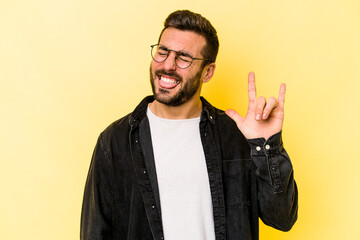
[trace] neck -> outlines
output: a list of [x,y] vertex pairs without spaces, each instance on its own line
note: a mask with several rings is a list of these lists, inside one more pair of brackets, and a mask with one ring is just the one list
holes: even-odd
[[199,97],[196,97],[183,104],[179,106],[169,106],[161,103],[157,101],[156,100],[149,105],[151,111],[157,116],[161,118],[170,119],[188,119],[193,118],[200,117],[202,110],[202,103]]

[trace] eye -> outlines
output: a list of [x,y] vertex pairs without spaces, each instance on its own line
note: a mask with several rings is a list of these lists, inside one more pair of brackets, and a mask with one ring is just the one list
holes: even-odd
[[157,53],[158,55],[163,56],[168,55],[169,51],[167,49],[159,48],[157,51]]
[[188,62],[186,63],[191,62],[192,62],[192,59],[187,57],[179,57],[180,60],[184,62]]
[[187,62],[191,62],[192,60],[192,59],[191,55],[185,52],[179,52],[178,54],[178,58],[182,61]]

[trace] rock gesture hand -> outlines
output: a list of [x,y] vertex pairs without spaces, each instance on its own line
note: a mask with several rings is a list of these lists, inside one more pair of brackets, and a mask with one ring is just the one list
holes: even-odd
[[248,139],[261,138],[265,138],[266,140],[271,136],[281,131],[283,123],[284,117],[284,108],[285,94],[286,88],[285,84],[281,84],[278,99],[271,97],[267,100],[262,96],[257,98],[256,95],[255,76],[253,72],[250,72],[248,76],[248,99],[249,97],[248,109],[245,117],[243,117],[236,112],[235,110],[231,109],[226,110],[226,114],[236,122],[238,128],[244,135]]

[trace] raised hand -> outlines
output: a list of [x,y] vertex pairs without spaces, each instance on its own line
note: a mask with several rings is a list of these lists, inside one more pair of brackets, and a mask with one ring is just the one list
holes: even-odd
[[243,117],[234,110],[230,109],[226,110],[226,114],[236,122],[237,126],[247,139],[260,138],[264,138],[267,140],[271,136],[281,131],[283,123],[284,117],[284,108],[285,94],[286,88],[285,84],[281,84],[278,99],[271,97],[267,100],[263,97],[256,97],[255,75],[251,71],[248,76],[248,94],[249,100],[248,109],[245,117]]

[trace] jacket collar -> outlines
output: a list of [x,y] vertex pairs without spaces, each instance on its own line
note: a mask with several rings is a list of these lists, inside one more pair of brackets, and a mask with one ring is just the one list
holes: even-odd
[[201,121],[209,120],[211,123],[215,124],[215,116],[216,118],[215,110],[216,110],[205,98],[201,97],[202,105],[203,110],[201,114]]
[[[135,127],[139,125],[141,121],[145,118],[148,105],[150,103],[154,101],[154,96],[146,96],[140,103],[130,115],[129,119],[129,123],[131,127]],[[215,124],[215,109],[205,98],[201,97],[202,105],[203,111],[202,109],[201,117],[201,121],[209,120],[211,123]]]

